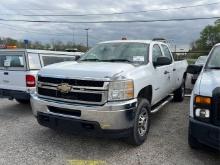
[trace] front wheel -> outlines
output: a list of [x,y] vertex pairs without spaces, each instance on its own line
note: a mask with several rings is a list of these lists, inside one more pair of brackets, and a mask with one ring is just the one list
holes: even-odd
[[174,101],[177,102],[182,102],[184,100],[185,94],[185,80],[184,78],[181,85],[174,93]]
[[188,137],[188,142],[189,146],[193,149],[200,149],[201,147],[201,142],[200,144],[196,138],[194,138],[189,132]]
[[147,135],[149,131],[150,123],[150,104],[148,100],[143,98],[142,97],[139,101],[138,106],[135,114],[134,125],[129,138],[130,143],[134,145],[138,146],[142,144],[143,144],[146,139]]

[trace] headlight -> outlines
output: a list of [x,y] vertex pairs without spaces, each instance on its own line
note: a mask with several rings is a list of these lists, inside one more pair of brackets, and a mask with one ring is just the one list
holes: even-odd
[[196,118],[201,121],[209,122],[210,118],[210,114],[211,106],[212,99],[210,97],[200,96],[196,96],[194,102],[194,114],[195,118]]
[[210,110],[208,109],[196,108],[195,111],[195,116],[201,118],[210,118]]
[[108,101],[112,101],[127,100],[134,98],[134,85],[132,80],[125,80],[121,81],[116,81],[110,82],[109,86]]

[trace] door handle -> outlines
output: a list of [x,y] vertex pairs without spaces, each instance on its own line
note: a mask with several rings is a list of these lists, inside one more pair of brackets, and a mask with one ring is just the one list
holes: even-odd
[[165,71],[164,73],[165,75],[171,72]]
[[4,75],[8,75],[9,73],[8,72],[4,72]]
[[176,71],[175,67],[173,70],[174,71]]

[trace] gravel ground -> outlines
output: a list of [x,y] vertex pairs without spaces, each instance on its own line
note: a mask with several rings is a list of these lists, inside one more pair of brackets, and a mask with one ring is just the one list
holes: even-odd
[[183,103],[170,103],[159,112],[152,116],[152,125],[146,142],[141,147],[133,147],[129,145],[122,140],[118,140],[77,136],[58,132],[40,126],[32,115],[30,106],[18,104],[14,101],[9,101],[5,99],[0,99],[0,122],[0,165],[25,164],[51,164],[55,165],[66,164],[70,164],[69,160],[101,160],[105,162],[109,165],[136,165],[141,164],[155,165],[159,164],[168,165],[172,165],[176,164],[181,165],[190,165],[194,164],[205,165],[220,165],[220,153],[209,149],[205,149],[197,151],[190,149],[187,143],[187,132],[188,118],[189,100],[187,97]]

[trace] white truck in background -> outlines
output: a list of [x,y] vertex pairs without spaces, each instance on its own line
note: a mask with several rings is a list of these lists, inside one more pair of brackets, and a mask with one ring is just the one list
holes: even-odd
[[35,91],[35,84],[37,72],[43,67],[52,64],[65,61],[73,61],[83,53],[79,52],[68,52],[50,51],[42,50],[22,49],[0,49],[0,98],[4,98],[15,99],[21,103],[28,103],[30,99],[30,93]]
[[144,40],[122,40],[118,41],[113,41],[103,42],[98,44],[84,55],[77,62],[66,62],[55,65],[51,65],[43,68],[38,74],[37,88],[36,93],[32,94],[31,100],[32,110],[38,121],[41,125],[55,129],[62,129],[98,135],[113,135],[119,137],[128,136],[132,144],[141,145],[145,140],[149,130],[151,114],[156,112],[167,103],[173,99],[176,101],[182,101],[184,97],[187,62],[185,60],[175,62],[171,52],[166,44],[161,42]]
[[187,72],[194,75],[199,75],[195,83],[194,89],[193,89],[190,102],[189,127],[188,138],[188,142],[191,147],[197,149],[201,148],[204,145],[206,145],[216,149],[220,150],[220,77],[219,79],[220,71],[220,43],[214,46],[210,52],[204,65],[188,65]]

